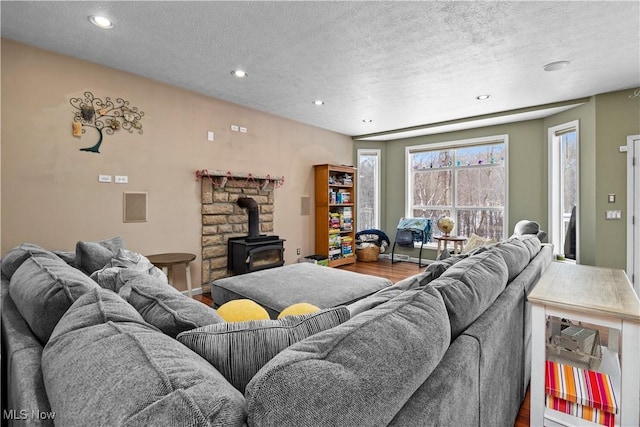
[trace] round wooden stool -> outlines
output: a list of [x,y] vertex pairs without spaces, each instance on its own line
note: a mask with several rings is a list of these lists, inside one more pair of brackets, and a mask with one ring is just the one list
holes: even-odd
[[184,263],[186,274],[186,281],[189,298],[192,296],[192,290],[190,266],[190,262],[196,258],[196,254],[186,253],[164,253],[162,254],[156,254],[147,256],[148,260],[155,266],[162,269],[171,284],[173,277],[173,266],[175,265]]

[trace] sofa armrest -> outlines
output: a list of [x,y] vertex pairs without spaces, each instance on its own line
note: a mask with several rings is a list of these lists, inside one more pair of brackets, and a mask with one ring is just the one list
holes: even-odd
[[2,277],[2,323],[1,327],[2,339],[2,366],[3,424],[26,426],[54,426],[50,406],[45,389],[41,367],[42,345],[33,334],[15,306],[8,293],[9,281]]

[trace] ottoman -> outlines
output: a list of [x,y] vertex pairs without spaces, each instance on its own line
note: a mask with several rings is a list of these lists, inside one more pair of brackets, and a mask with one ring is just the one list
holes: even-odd
[[350,304],[393,284],[388,279],[318,265],[310,263],[299,263],[216,280],[211,283],[211,291],[214,309],[233,299],[251,299],[266,309],[272,319],[276,318],[281,311],[292,304],[304,302],[312,304],[320,308],[328,308]]

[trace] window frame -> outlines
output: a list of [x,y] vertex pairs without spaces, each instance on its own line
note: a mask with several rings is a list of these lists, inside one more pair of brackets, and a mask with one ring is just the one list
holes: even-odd
[[[380,229],[381,221],[381,173],[382,151],[381,149],[366,148],[358,148],[356,154],[357,166],[359,169],[361,155],[374,155],[378,158],[375,170],[374,197],[374,226],[371,228]],[[361,210],[359,204],[361,200],[360,193],[362,187],[359,181],[360,178],[358,173],[357,190],[356,211],[358,216]],[[362,230],[357,217],[356,218],[356,231]]]
[[[412,192],[413,186],[412,177],[411,154],[422,151],[436,151],[446,149],[455,149],[473,146],[489,145],[499,143],[504,144],[505,155],[504,160],[505,181],[504,190],[504,204],[503,211],[504,219],[503,234],[502,239],[506,239],[508,234],[509,226],[509,218],[508,214],[509,200],[509,134],[502,134],[485,137],[481,137],[459,140],[446,141],[415,145],[405,147],[405,217],[413,217]],[[456,189],[456,170],[468,168],[473,169],[468,166],[458,166],[454,164],[451,166],[452,176],[452,206],[444,209],[451,209],[452,213],[452,217],[457,218],[456,214],[458,209],[471,209],[475,207],[465,206],[457,207],[458,197]],[[433,206],[432,209],[437,210],[442,208],[442,206]]]
[[561,148],[558,142],[561,135],[572,131],[576,132],[576,180],[577,184],[576,205],[576,257],[575,262],[579,264],[580,260],[580,131],[579,120],[574,120],[559,125],[548,127],[548,241],[553,244],[553,251],[555,256],[564,253],[564,245],[563,232],[564,228],[562,215],[556,215],[562,203],[564,195],[561,188],[556,184],[562,183],[562,176],[560,172],[560,168]]

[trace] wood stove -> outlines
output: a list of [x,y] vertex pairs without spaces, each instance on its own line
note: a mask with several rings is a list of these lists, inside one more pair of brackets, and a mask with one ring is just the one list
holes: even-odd
[[277,267],[284,265],[284,240],[278,237],[280,236],[259,234],[259,221],[258,206],[254,199],[250,198],[239,198],[237,202],[238,206],[247,209],[249,221],[249,232],[248,236],[232,237],[228,239],[228,251],[227,268],[235,275]]

